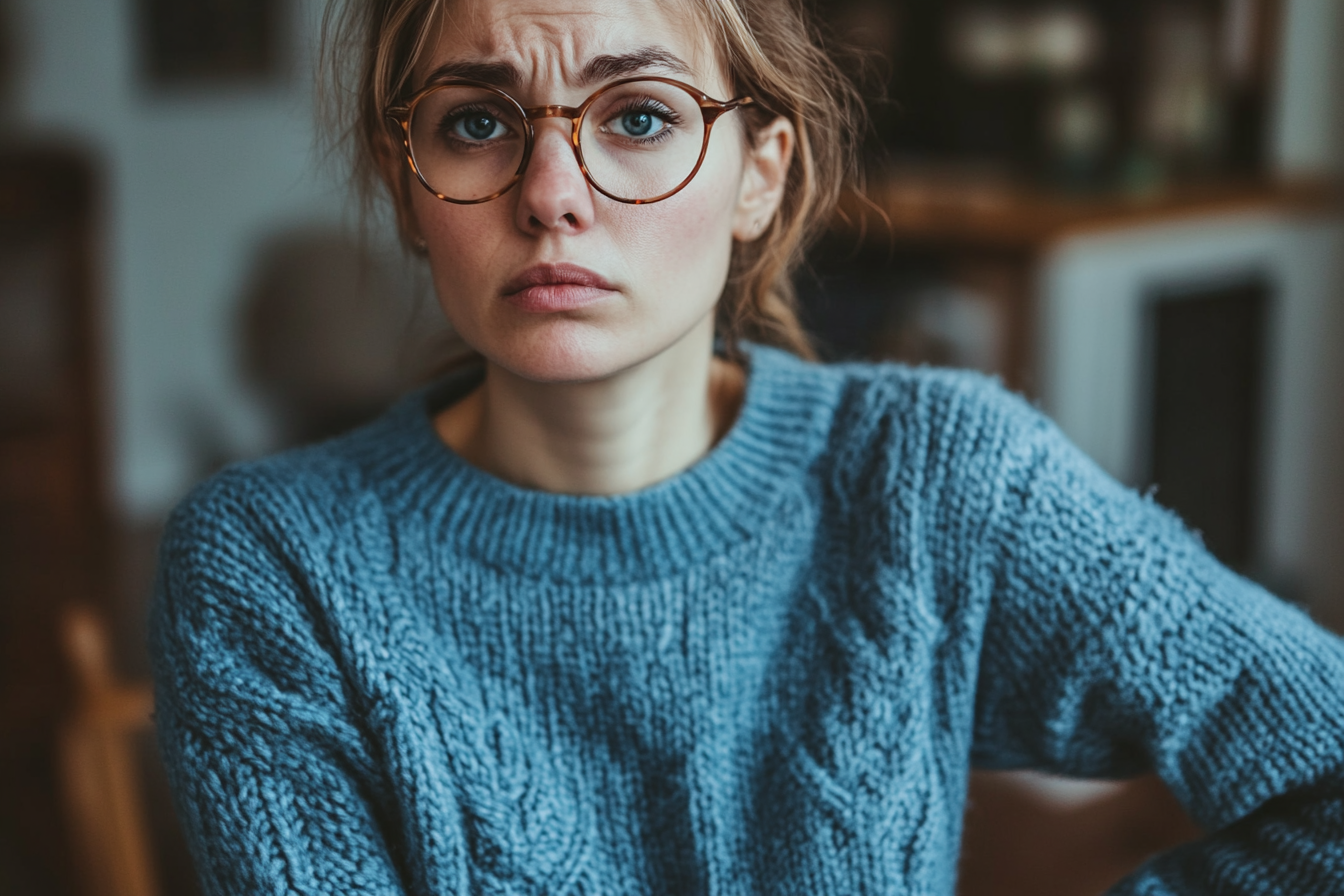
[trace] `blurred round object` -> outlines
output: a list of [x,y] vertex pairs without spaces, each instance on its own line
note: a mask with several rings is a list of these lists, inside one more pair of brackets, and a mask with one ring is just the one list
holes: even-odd
[[1215,154],[1221,138],[1223,111],[1216,81],[1213,24],[1207,17],[1190,10],[1171,9],[1154,18],[1150,28],[1148,53],[1151,60],[1145,93],[1141,107],[1141,132],[1146,142],[1159,152],[1188,167],[1200,168],[1205,160]]
[[242,343],[243,367],[250,382],[268,408],[281,441],[290,444],[326,437],[372,418],[419,378],[425,367],[427,336],[448,330],[436,303],[418,294],[407,259],[379,255],[343,233],[323,230],[298,230],[274,238],[262,249],[243,311]]
[[1024,55],[1030,67],[1056,77],[1065,77],[1078,74],[1093,65],[1100,55],[1101,37],[1095,21],[1081,9],[1073,7],[1058,7],[1037,12],[1026,16],[1021,23],[1021,40]]
[[1104,176],[1105,162],[1112,135],[1112,114],[1104,96],[1095,90],[1075,88],[1063,91],[1049,107],[1046,128],[1046,140],[1050,150],[1050,181],[1069,190],[1086,191],[1098,186]]
[[1095,156],[1103,152],[1111,134],[1111,117],[1104,98],[1096,91],[1079,89],[1064,92],[1052,106],[1049,118],[1048,134],[1051,146],[1058,155],[1069,157]]
[[1023,33],[1017,19],[1000,7],[983,6],[969,8],[953,19],[949,36],[951,55],[961,68],[973,75],[985,78],[997,78],[1011,75],[1023,64],[1026,48],[1023,42]]

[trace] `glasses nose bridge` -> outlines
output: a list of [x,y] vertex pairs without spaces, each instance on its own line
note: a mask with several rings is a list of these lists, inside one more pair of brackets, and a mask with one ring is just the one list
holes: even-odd
[[555,104],[523,108],[523,110],[529,133],[529,147],[519,173],[529,168],[537,138],[534,123],[546,119],[567,119],[570,125],[568,142],[580,171],[586,179],[590,179],[585,167],[582,162],[579,150],[579,135],[578,122],[584,111],[583,107],[573,107]]
[[536,120],[546,118],[565,118],[575,121],[581,113],[581,108],[553,104],[524,108],[525,116],[530,120]]
[[530,125],[541,120],[555,118],[567,119],[570,124],[571,142],[576,142],[578,129],[577,124],[583,113],[583,108],[552,104],[525,108],[524,113],[526,119]]

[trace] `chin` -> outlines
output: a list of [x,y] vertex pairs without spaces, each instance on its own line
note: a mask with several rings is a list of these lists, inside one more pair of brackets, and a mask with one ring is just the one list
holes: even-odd
[[494,339],[480,348],[482,354],[493,363],[524,379],[539,383],[577,383],[597,381],[612,376],[657,354],[660,347],[643,347],[637,339],[609,332],[585,322],[570,320],[553,320],[540,327],[532,327],[503,339]]

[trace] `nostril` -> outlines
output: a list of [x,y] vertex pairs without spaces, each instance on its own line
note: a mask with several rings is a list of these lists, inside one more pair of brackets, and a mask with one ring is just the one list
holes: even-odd
[[[567,226],[576,228],[579,227],[579,221],[577,217],[574,213],[564,213],[561,219]],[[530,215],[528,219],[528,226],[533,229],[547,229],[547,226],[539,218],[534,215]]]

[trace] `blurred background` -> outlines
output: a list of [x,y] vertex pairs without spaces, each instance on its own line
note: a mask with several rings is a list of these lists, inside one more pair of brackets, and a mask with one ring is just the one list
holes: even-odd
[[[159,526],[192,484],[224,464],[337,432],[375,413],[431,367],[442,332],[423,273],[396,250],[385,218],[362,227],[339,161],[317,143],[312,75],[322,0],[0,0],[0,722],[0,895],[191,893],[195,888],[152,747],[143,627]],[[1031,397],[1107,470],[1179,511],[1223,560],[1338,630],[1344,629],[1344,264],[1344,3],[1333,0],[818,0],[825,22],[866,53],[858,62],[874,113],[866,200],[851,196],[799,282],[807,317],[828,357],[867,357],[981,368]],[[978,779],[969,822],[963,893],[1096,893],[1144,855],[1193,832],[1159,786],[1081,785],[1020,776]]]

